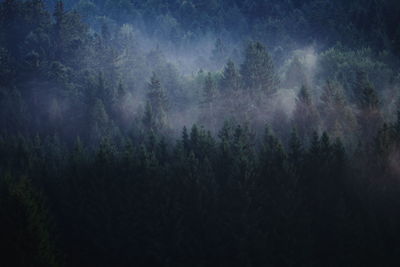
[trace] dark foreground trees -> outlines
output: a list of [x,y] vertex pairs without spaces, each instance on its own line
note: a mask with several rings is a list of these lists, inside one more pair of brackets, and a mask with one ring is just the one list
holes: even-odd
[[[59,263],[69,266],[133,266],[182,266],[201,264],[212,266],[228,265],[239,266],[281,265],[328,266],[346,265],[363,266],[396,260],[396,251],[386,247],[400,238],[396,230],[400,217],[396,215],[400,204],[396,196],[400,189],[396,168],[391,161],[397,151],[393,148],[398,142],[397,124],[384,126],[377,139],[375,153],[358,156],[346,151],[340,139],[333,140],[325,133],[321,135],[314,133],[307,146],[293,133],[288,144],[284,144],[268,129],[262,139],[258,140],[248,128],[227,123],[220,131],[218,139],[214,138],[201,127],[195,126],[188,132],[185,128],[176,145],[167,144],[159,134],[147,135],[143,143],[126,138],[121,142],[105,138],[93,151],[78,139],[74,149],[69,149],[55,138],[27,139],[5,136],[1,138],[1,185],[2,247],[18,266],[55,266]],[[359,165],[353,163],[372,160],[388,158],[383,164]]]

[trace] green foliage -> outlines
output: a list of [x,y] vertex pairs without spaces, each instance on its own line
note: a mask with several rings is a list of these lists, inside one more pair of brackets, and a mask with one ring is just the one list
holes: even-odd
[[362,109],[373,110],[378,108],[379,104],[379,100],[371,83],[368,82],[363,86],[360,98],[360,105]]
[[147,98],[145,114],[143,122],[147,130],[158,131],[162,130],[167,126],[168,122],[167,114],[166,113],[168,109],[168,102],[163,89],[160,82],[154,73],[148,86]]
[[273,94],[276,90],[278,80],[277,79],[271,57],[267,52],[265,47],[261,43],[257,42],[250,42],[245,51],[245,58],[240,70],[243,81],[243,86],[250,94],[254,95],[258,92],[262,92],[268,95]]
[[300,62],[299,56],[295,56],[291,62],[285,74],[285,76],[284,85],[290,88],[297,87],[304,85],[307,86],[309,85],[309,81],[307,77],[304,69],[304,65]]
[[223,71],[222,76],[220,83],[220,89],[221,93],[225,96],[229,96],[233,93],[238,91],[240,88],[240,77],[235,65],[234,61],[229,60],[225,67]]
[[379,86],[383,88],[389,85],[387,82],[393,74],[391,69],[386,63],[382,62],[380,58],[374,55],[374,54],[370,49],[350,50],[339,47],[334,47],[322,53],[318,64],[319,76],[324,79],[336,80],[343,85],[344,88],[347,95],[351,100],[356,101],[360,91],[358,91],[359,83],[364,83],[365,77],[371,77],[374,85]]
[[22,178],[17,180],[9,175],[3,175],[0,180],[0,189],[2,193],[0,204],[0,211],[2,234],[1,248],[2,248],[3,261],[14,266],[60,266],[59,260],[59,256],[54,247],[54,237],[50,227],[47,212],[43,204],[43,200],[33,187],[31,181],[26,178]]
[[293,122],[300,136],[304,139],[308,136],[310,136],[313,131],[317,131],[319,127],[319,114],[312,100],[310,95],[309,90],[306,86],[302,86],[298,94],[296,105],[293,115]]

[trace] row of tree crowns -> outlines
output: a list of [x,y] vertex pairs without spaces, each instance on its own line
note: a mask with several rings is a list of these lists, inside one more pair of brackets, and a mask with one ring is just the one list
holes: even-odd
[[[307,75],[301,60],[294,58],[285,74],[280,78],[271,56],[264,45],[259,42],[251,42],[244,48],[242,61],[228,61],[221,72],[206,73],[201,72],[189,78],[181,77],[171,64],[164,62],[161,49],[155,49],[143,58],[136,48],[128,26],[122,28],[121,36],[111,36],[107,27],[103,27],[101,35],[87,33],[87,25],[81,22],[77,13],[64,11],[61,1],[55,6],[54,21],[50,19],[39,0],[36,5],[11,1],[2,5],[2,10],[16,9],[3,18],[1,25],[5,26],[2,37],[6,41],[19,39],[22,46],[16,46],[9,42],[4,42],[1,77],[5,99],[3,122],[5,129],[17,130],[35,128],[34,132],[64,131],[73,136],[79,135],[85,138],[99,141],[103,135],[113,136],[126,133],[132,130],[162,132],[197,122],[216,133],[225,120],[230,119],[262,128],[267,120],[280,135],[286,136],[294,124],[301,136],[306,138],[313,130],[335,132],[334,136],[349,137],[354,130],[361,133],[371,131],[367,136],[372,136],[382,122],[378,95],[365,72],[357,72],[350,89],[334,78],[325,83],[321,94]],[[300,89],[292,112],[279,113],[274,102],[279,95],[289,92],[279,87],[298,88],[303,85]],[[193,107],[197,110],[190,119],[176,127],[176,114],[187,114]],[[67,131],[63,130],[62,124],[74,125]],[[221,46],[221,41],[217,39],[216,50]],[[16,21],[25,26],[18,29]],[[278,124],[287,130],[276,129]],[[133,103],[126,112],[129,101]],[[43,110],[46,105],[50,106],[49,110]],[[142,72],[145,68],[149,69],[148,73]],[[43,126],[43,121],[51,121]],[[153,75],[147,75],[154,69]],[[146,85],[147,76],[150,80]]]
[[[185,41],[192,40],[210,32],[217,34],[233,35],[237,38],[254,38],[259,39],[273,46],[277,44],[288,46],[296,46],[296,43],[309,44],[316,40],[324,43],[328,46],[332,45],[339,41],[349,46],[366,45],[382,50],[392,50],[395,54],[399,43],[399,33],[398,27],[394,25],[398,16],[399,4],[393,1],[354,0],[350,2],[344,1],[334,2],[330,1],[322,2],[314,0],[310,1],[240,1],[211,0],[202,2],[181,0],[164,2],[160,1],[140,1],[136,0],[119,2],[120,1],[85,1],[65,0],[65,5],[69,8],[77,9],[90,23],[99,25],[105,20],[120,24],[127,23],[134,21],[148,33],[170,41],[176,45]],[[332,23],[331,18],[340,18],[342,23]],[[54,7],[54,1],[43,0],[50,7]],[[371,34],[373,32],[380,34]]]
[[[261,112],[269,110],[262,107],[268,105],[278,90],[278,79],[269,60],[263,61],[269,64],[259,66],[251,60],[247,53],[246,58],[239,72],[236,68],[235,63],[231,61],[227,63],[220,76],[216,77],[210,72],[205,75],[203,88],[202,99],[199,106],[201,110],[200,122],[206,125],[212,129],[216,127],[218,118],[233,118],[243,122],[251,120],[250,116],[257,116],[252,109]],[[311,94],[309,85],[302,85],[296,98],[296,104],[293,114],[293,122],[303,138],[309,136],[313,130],[318,130],[322,119],[326,130],[333,132],[342,130],[352,135],[356,122],[364,123],[362,131],[372,131],[369,135],[374,133],[382,123],[382,115],[380,111],[380,103],[374,87],[364,72],[358,72],[351,95],[355,100],[349,102],[343,88],[340,83],[334,80],[327,80],[320,97],[320,104],[315,101],[315,95]],[[167,99],[157,78],[153,75],[149,88],[148,97],[157,99],[148,101],[147,113],[150,112],[151,103],[156,103],[162,110],[156,111],[159,121],[166,121]],[[249,45],[247,52],[258,46],[263,53],[265,58],[269,58],[261,44],[254,43]],[[247,72],[249,68],[255,68],[251,75]],[[263,71],[265,74],[252,75]],[[257,58],[264,58],[260,54]],[[275,77],[271,81],[268,77]]]
[[[200,220],[204,219],[207,232],[219,227],[234,226],[233,222],[252,223],[251,228],[270,237],[276,229],[291,231],[300,240],[309,240],[296,231],[297,227],[307,229],[308,220],[303,223],[302,219],[324,220],[315,228],[351,226],[351,232],[361,226],[376,225],[376,220],[367,220],[358,211],[368,206],[369,212],[376,211],[367,204],[371,197],[381,199],[389,194],[389,200],[398,189],[386,190],[387,185],[398,185],[398,177],[391,167],[390,159],[400,144],[400,114],[397,122],[383,127],[376,138],[373,150],[361,150],[353,154],[346,150],[339,138],[332,140],[326,132],[321,135],[314,132],[306,146],[293,129],[288,144],[282,144],[267,126],[260,142],[254,142],[254,135],[248,127],[226,123],[219,132],[217,139],[202,127],[193,126],[189,132],[185,127],[175,145],[168,145],[162,137],[150,132],[142,143],[128,137],[120,143],[105,138],[93,154],[90,147],[78,139],[73,149],[68,148],[56,137],[30,139],[22,136],[0,136],[0,166],[9,174],[0,173],[0,191],[4,197],[0,199],[1,228],[4,232],[2,242],[7,241],[5,258],[25,266],[27,261],[36,266],[59,266],[65,260],[55,248],[55,244],[62,244],[68,265],[72,265],[82,260],[96,262],[103,258],[116,261],[128,261],[127,255],[138,252],[132,248],[132,243],[126,248],[127,235],[137,236],[141,231],[150,231],[143,237],[134,241],[140,243],[156,239],[155,247],[173,242],[187,242],[193,244],[191,239]],[[234,234],[248,239],[252,246],[259,246],[268,239],[264,237],[250,238],[248,231],[235,230]],[[171,236],[168,225],[159,225],[160,220],[169,220],[182,219],[178,232]],[[55,216],[59,232],[56,241],[52,239],[55,234],[46,215],[50,212]],[[312,235],[313,241],[326,236],[327,231],[308,231],[307,236]],[[108,250],[99,259],[98,252],[113,246],[122,246],[118,253]],[[152,231],[159,231],[171,238],[166,241],[160,237],[151,235]],[[46,208],[44,200],[36,193],[39,188],[51,203],[46,203],[50,210]],[[212,244],[212,239],[196,237],[192,237],[206,244]],[[87,246],[86,254],[82,256],[75,247]],[[347,229],[340,228],[335,234],[347,237]],[[299,245],[284,238],[282,242],[295,248]],[[128,215],[115,220],[114,210]],[[168,210],[175,213],[165,215],[164,201],[168,201]],[[357,226],[347,223],[357,215]],[[362,240],[370,240],[363,233],[356,236]],[[262,223],[272,218],[279,218],[278,222]],[[290,225],[282,225],[282,221],[295,223],[295,229]],[[249,244],[241,242],[239,247],[248,248]],[[88,227],[96,227],[102,231],[90,231]],[[143,253],[154,247],[138,249]],[[128,211],[132,209],[136,210],[133,218]],[[364,189],[368,187],[374,187],[374,192]],[[274,238],[282,239],[282,235],[275,234]],[[180,249],[183,258],[187,251]],[[71,222],[78,223],[78,231]],[[26,178],[20,174],[30,175],[31,179]],[[322,242],[321,246],[333,248]],[[17,252],[21,257],[11,257]],[[285,256],[295,259],[297,255]],[[243,261],[250,260],[244,256]],[[240,219],[232,220],[231,216]],[[306,251],[313,249],[307,246]]]

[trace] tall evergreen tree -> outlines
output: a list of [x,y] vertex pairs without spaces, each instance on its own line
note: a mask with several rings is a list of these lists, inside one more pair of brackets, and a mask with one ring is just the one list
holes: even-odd
[[65,31],[65,18],[64,3],[61,1],[57,1],[55,7],[53,15],[55,20],[54,29],[54,34],[55,38],[54,40],[55,54],[55,58],[57,59],[61,59],[63,55],[64,54],[62,54],[65,48],[65,39],[64,41],[65,35],[64,37]]
[[234,95],[236,91],[237,92],[239,91],[240,87],[240,77],[235,65],[235,63],[231,60],[229,60],[224,68],[220,82],[220,91],[223,96],[227,96]]
[[277,88],[278,80],[271,57],[266,50],[265,46],[258,42],[250,42],[246,48],[244,57],[244,61],[241,67],[240,72],[242,77],[244,89],[254,96],[255,96],[259,93],[263,93],[269,95],[274,94]]
[[290,88],[297,87],[299,87],[303,85],[309,85],[309,82],[304,69],[305,68],[301,62],[298,56],[295,56],[291,62],[288,69],[285,74],[285,81],[284,85]]
[[382,115],[380,110],[380,106],[379,99],[373,86],[365,77],[366,80],[361,80],[363,81],[358,83],[362,85],[362,87],[358,89],[360,93],[358,103],[360,110],[358,117],[359,124],[361,128],[361,132],[363,141],[367,142],[371,142],[377,133],[382,123]]
[[53,236],[51,230],[47,211],[40,196],[33,187],[32,182],[26,178],[16,179],[8,175],[0,177],[0,190],[2,197],[0,200],[0,220],[2,239],[1,243],[2,255],[2,260],[8,264],[14,266],[60,266]]
[[297,131],[302,139],[304,140],[311,135],[312,131],[318,130],[319,124],[319,115],[317,110],[314,104],[313,104],[309,90],[306,86],[302,86],[298,94],[296,105],[293,116],[293,121]]
[[227,53],[226,49],[227,50],[225,46],[220,38],[217,38],[216,42],[215,43],[214,48],[212,52],[212,61],[217,65],[215,66],[220,66],[226,61]]
[[206,77],[204,81],[203,92],[203,98],[201,104],[202,113],[201,122],[202,124],[206,125],[212,129],[215,130],[216,125],[217,105],[216,101],[217,99],[217,90],[215,82],[210,72],[209,72]]
[[336,81],[328,80],[323,88],[323,92],[321,96],[321,100],[322,102],[320,107],[321,113],[326,129],[333,135],[337,137],[344,136],[351,136],[356,129],[356,120],[351,108],[347,105],[346,100],[342,86]]
[[143,120],[144,125],[147,127],[147,130],[152,130],[157,132],[166,128],[168,124],[168,114],[167,116],[168,108],[168,102],[165,94],[160,82],[154,72],[148,85],[146,107],[145,114]]

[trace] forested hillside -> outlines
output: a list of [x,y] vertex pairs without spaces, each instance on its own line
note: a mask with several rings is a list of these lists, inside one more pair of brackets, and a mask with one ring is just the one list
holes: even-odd
[[2,0],[0,6],[0,266],[395,266],[399,265],[400,218],[400,2],[393,0],[248,0],[244,1],[212,0],[106,0],[64,0]]

